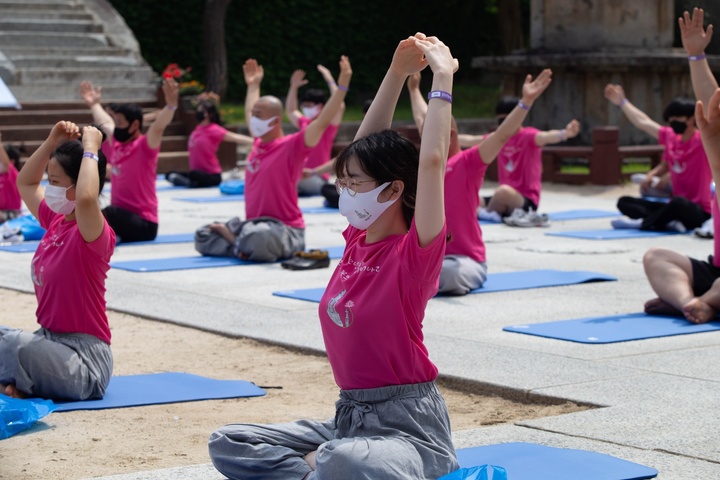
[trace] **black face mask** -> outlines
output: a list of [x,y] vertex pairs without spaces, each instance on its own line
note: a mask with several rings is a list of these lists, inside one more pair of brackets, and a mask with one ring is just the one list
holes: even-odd
[[200,110],[201,111],[196,111],[196,119],[199,123],[205,120],[205,116],[206,114],[205,112]]
[[687,127],[687,122],[677,121],[670,121],[669,124],[673,131],[677,134],[682,134],[686,131]]
[[130,139],[130,138],[133,134],[132,135],[129,131],[129,126],[125,128],[121,128],[115,127],[113,134],[114,139],[118,141],[119,142],[123,143]]

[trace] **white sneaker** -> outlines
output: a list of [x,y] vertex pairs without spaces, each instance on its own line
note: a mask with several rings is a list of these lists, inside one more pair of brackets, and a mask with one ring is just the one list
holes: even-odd
[[630,179],[633,184],[640,184],[646,179],[647,175],[643,173],[635,173],[630,176]]
[[478,219],[480,220],[498,223],[502,223],[503,220],[499,213],[495,211],[490,211],[482,207],[478,208]]
[[711,218],[707,220],[703,223],[701,227],[694,229],[694,234],[700,238],[713,239],[714,237],[714,224],[712,216]]
[[611,221],[611,224],[614,229],[638,229],[642,226],[643,219],[631,219],[627,217],[621,217],[623,218],[616,219]]
[[687,232],[687,230],[683,223],[678,220],[674,220],[670,222],[669,222],[665,225],[665,229],[669,231],[680,232],[678,233],[683,233]]
[[509,226],[524,227],[524,228],[531,227],[549,227],[549,219],[547,214],[540,214],[532,210],[526,212],[521,209],[515,209],[510,216],[504,218],[503,222]]
[[12,228],[8,226],[0,227],[0,245],[4,246],[22,243],[24,239],[22,232],[20,228]]

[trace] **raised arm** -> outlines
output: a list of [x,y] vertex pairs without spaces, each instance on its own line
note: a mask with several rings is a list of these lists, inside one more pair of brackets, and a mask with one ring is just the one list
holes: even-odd
[[342,106],[349,87],[350,80],[352,76],[352,70],[348,56],[341,56],[340,63],[340,74],[338,80],[338,88],[330,97],[318,116],[309,124],[304,131],[304,139],[306,147],[313,147],[318,144],[325,130]]
[[713,25],[708,25],[707,29],[703,28],[704,14],[703,9],[694,8],[692,16],[687,11],[678,19],[683,47],[688,55],[691,80],[696,98],[707,105],[710,98],[719,86],[710,68],[704,53],[711,40],[713,29]]
[[[427,246],[435,239],[445,225],[444,204],[444,177],[450,140],[453,75],[458,67],[458,62],[453,57],[448,47],[435,37],[426,37],[422,34],[416,34],[414,42],[423,55],[433,72],[433,80],[431,90],[432,97],[429,101],[421,141],[415,215],[415,222],[420,246]],[[444,97],[450,95],[449,99]]]
[[504,145],[518,130],[527,116],[530,109],[538,97],[545,91],[552,81],[552,71],[549,69],[545,69],[533,80],[531,75],[527,75],[523,85],[521,98],[518,104],[505,118],[495,131],[488,135],[483,142],[477,146],[481,157],[484,163],[489,164],[494,160]]
[[115,127],[115,123],[112,117],[105,110],[101,104],[101,87],[95,88],[91,82],[87,81],[83,81],[81,84],[81,96],[90,110],[93,117],[93,122],[100,127],[105,134],[107,138],[112,138]]
[[252,145],[254,140],[252,137],[245,135],[229,131],[224,135],[223,140],[225,142],[230,142],[243,145]]
[[409,76],[406,83],[410,99],[413,119],[420,135],[422,136],[423,126],[427,112],[428,106],[420,90],[421,73],[417,72]]
[[38,219],[38,212],[39,206],[44,197],[44,189],[40,184],[50,159],[52,153],[59,145],[67,141],[77,139],[80,133],[78,127],[74,123],[66,121],[59,121],[52,129],[48,137],[35,151],[30,157],[20,171],[17,180],[18,189],[22,199],[34,217]]
[[263,67],[254,59],[248,59],[243,65],[243,73],[247,88],[245,102],[245,115],[246,125],[250,126],[250,120],[252,116],[252,108],[260,97],[260,87],[264,74]]
[[417,38],[413,36],[401,41],[396,48],[391,65],[382,82],[356,134],[355,139],[361,138],[373,133],[390,128],[396,105],[404,83],[407,77],[424,69],[428,64],[421,51],[416,44]]
[[624,90],[621,85],[609,84],[605,86],[604,95],[610,102],[619,107],[628,119],[634,126],[657,139],[659,135],[660,124],[654,121],[645,113],[630,103],[630,101],[626,98]]
[[695,112],[696,123],[701,135],[703,146],[707,156],[711,170],[713,179],[716,185],[720,184],[720,89],[716,89],[709,101],[706,108],[701,100],[697,102]]
[[[90,242],[95,240],[101,235],[104,228],[104,218],[98,200],[100,186],[99,179],[99,163],[91,157],[82,157],[81,164],[75,189],[76,194],[75,215],[79,231],[85,241]],[[91,153],[98,156],[102,142],[102,133],[93,126],[85,126],[82,131],[82,137],[83,153]]]
[[559,143],[565,141],[578,135],[580,128],[580,124],[577,119],[573,119],[562,129],[556,129],[539,132],[534,139],[537,146],[541,147],[546,145]]
[[[328,86],[330,91],[331,95],[337,90],[337,83],[328,69],[322,65],[318,64],[317,68],[319,72]],[[344,115],[345,109],[345,103],[343,102],[339,110],[332,119],[330,123],[332,125],[339,125],[342,121]]]
[[166,105],[157,115],[154,121],[147,131],[147,143],[150,148],[155,149],[160,147],[165,128],[171,123],[178,105],[178,84],[173,78],[167,78],[163,80],[163,92]]
[[305,77],[305,71],[301,70],[295,70],[290,77],[290,84],[286,100],[285,112],[290,122],[297,128],[299,125],[299,120],[302,115],[298,108],[298,89],[308,83],[308,81]]

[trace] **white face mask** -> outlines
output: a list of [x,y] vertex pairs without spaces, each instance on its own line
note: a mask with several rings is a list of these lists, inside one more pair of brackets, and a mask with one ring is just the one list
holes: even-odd
[[48,185],[45,189],[45,200],[48,206],[53,212],[64,215],[70,214],[75,209],[75,201],[66,199],[66,193],[68,189],[72,188],[72,185],[66,188],[59,186]]
[[339,210],[342,215],[346,217],[349,223],[354,227],[358,229],[365,230],[388,208],[397,201],[397,198],[383,203],[377,201],[378,195],[392,182],[387,182],[370,191],[363,193],[356,193],[353,197],[349,193],[348,188],[345,188],[339,198]]
[[314,119],[320,112],[321,109],[319,105],[314,105],[316,106],[308,107],[302,107],[301,109],[304,116],[310,119]]
[[250,122],[249,128],[250,132],[253,137],[262,137],[274,128],[274,126],[269,126],[278,116],[274,116],[266,120],[263,120],[255,116],[252,116]]

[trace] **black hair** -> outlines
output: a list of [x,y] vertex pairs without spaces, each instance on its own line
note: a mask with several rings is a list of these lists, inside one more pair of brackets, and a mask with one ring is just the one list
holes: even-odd
[[221,124],[221,120],[219,112],[216,105],[213,101],[209,100],[203,100],[198,103],[196,108],[202,108],[208,115],[210,122],[217,124]]
[[[69,141],[62,144],[53,152],[52,157],[56,160],[63,170],[71,179],[74,185],[78,179],[84,151],[82,144],[82,136],[76,140]],[[99,186],[98,196],[102,192],[105,182],[107,166],[107,161],[105,156],[101,150],[98,154],[99,159],[98,164]],[[105,141],[105,134],[102,132],[102,140]]]
[[383,130],[359,139],[351,143],[337,158],[335,164],[335,173],[337,177],[345,177],[347,164],[352,157],[357,158],[361,170],[380,184],[401,179],[404,183],[404,189],[402,195],[402,210],[409,229],[415,210],[419,164],[419,152],[412,142],[394,130]]
[[695,108],[695,101],[687,97],[675,97],[666,107],[663,113],[663,117],[666,123],[670,117],[687,117],[689,118],[694,116]]
[[317,104],[326,104],[326,95],[324,91],[320,89],[311,88],[304,91],[300,98],[300,103],[305,102],[311,102]]
[[139,124],[139,130],[142,131],[143,125],[143,113],[140,105],[127,103],[128,104],[111,104],[107,107],[116,114],[122,114],[130,125],[134,120],[138,120]]
[[25,153],[25,145],[18,146],[12,145],[5,145],[4,148],[8,156],[14,165],[17,170],[20,170],[20,159],[22,154]]
[[496,105],[495,110],[495,115],[507,115],[511,113],[514,108],[518,105],[519,101],[519,97],[506,96],[501,99]]

